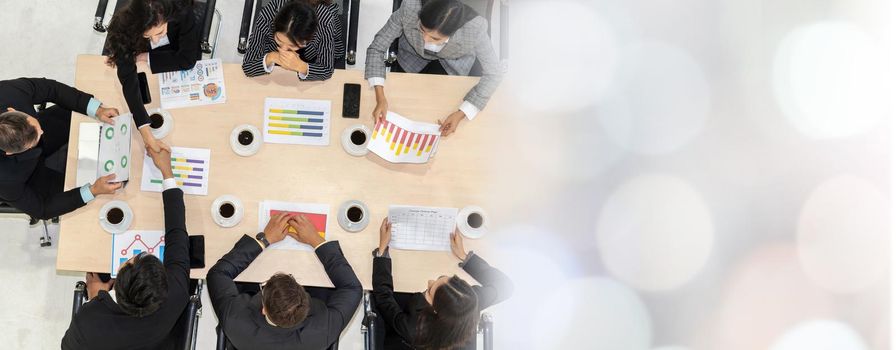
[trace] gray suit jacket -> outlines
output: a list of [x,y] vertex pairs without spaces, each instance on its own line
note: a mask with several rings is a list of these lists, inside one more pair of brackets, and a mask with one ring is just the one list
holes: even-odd
[[422,7],[421,0],[405,0],[399,9],[392,14],[386,24],[376,35],[367,52],[365,79],[374,77],[385,78],[386,70],[384,59],[389,48],[394,39],[399,38],[398,59],[400,65],[408,72],[419,72],[432,60],[438,60],[450,75],[468,75],[477,58],[482,66],[483,75],[478,84],[472,88],[466,96],[464,100],[483,110],[502,78],[499,66],[499,61],[488,35],[488,22],[483,18],[478,16],[461,27],[449,40],[445,47],[438,54],[424,49],[424,42],[420,28],[419,13]]

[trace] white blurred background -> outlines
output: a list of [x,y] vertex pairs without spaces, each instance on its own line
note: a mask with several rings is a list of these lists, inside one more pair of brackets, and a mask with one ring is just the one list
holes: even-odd
[[498,306],[497,335],[500,349],[723,350],[861,350],[890,348],[891,268],[891,153],[896,25],[896,1],[754,0],[679,0],[523,1],[512,1],[511,72],[505,80],[518,104],[517,123],[510,125],[494,184],[508,193],[507,207],[498,216],[502,253],[489,261],[508,272],[517,283],[513,299]]

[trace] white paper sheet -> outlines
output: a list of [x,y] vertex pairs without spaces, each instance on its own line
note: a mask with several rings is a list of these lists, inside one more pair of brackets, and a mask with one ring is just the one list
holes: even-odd
[[171,109],[225,103],[226,99],[226,89],[224,81],[224,72],[221,59],[199,60],[192,69],[158,74],[160,91],[160,103],[163,109]]
[[329,145],[330,133],[330,120],[331,102],[327,100],[306,100],[275,98],[266,98],[264,114],[264,141],[270,143],[325,146]]
[[393,112],[388,112],[384,122],[378,123],[374,126],[367,148],[387,161],[395,163],[426,163],[434,156],[437,151],[441,133],[437,124],[416,122],[403,117]]
[[112,236],[111,265],[111,274],[113,278],[117,275],[120,265],[128,260],[132,257],[145,251],[164,261],[164,251],[165,247],[164,236],[164,231],[128,231],[123,233]]
[[[329,206],[324,204],[295,203],[274,201],[263,201],[259,203],[259,232],[263,231],[270,220],[271,216],[271,211],[282,211],[294,213],[300,213],[306,216],[315,226],[318,230],[318,234],[325,239],[329,236],[327,234]],[[273,244],[268,248],[279,249],[311,251],[314,249],[306,244],[299,242],[288,235],[284,240]]]
[[[210,170],[210,150],[208,149],[177,147],[172,147],[172,169],[179,188],[181,188],[185,194],[200,195],[207,195],[209,182]],[[163,188],[162,184],[163,180],[162,174],[155,166],[152,159],[149,155],[144,153],[143,175],[141,181],[141,190],[151,192],[162,192]]]
[[455,231],[458,208],[423,207],[394,205],[389,207],[389,219],[392,225],[390,246],[396,249],[435,251],[450,251],[450,234]]

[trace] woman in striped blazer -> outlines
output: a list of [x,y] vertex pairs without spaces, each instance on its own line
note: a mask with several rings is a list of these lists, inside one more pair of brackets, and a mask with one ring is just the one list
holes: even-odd
[[478,61],[482,69],[480,81],[466,95],[462,104],[445,119],[439,121],[443,137],[453,133],[464,118],[472,120],[485,106],[502,79],[498,58],[489,38],[487,21],[472,9],[457,0],[404,0],[398,10],[393,13],[383,28],[377,33],[367,51],[365,78],[375,90],[377,103],[372,116],[378,120],[385,117],[388,107],[384,89],[386,70],[384,58],[393,40],[398,39],[397,61],[391,67],[391,72],[400,72],[457,75],[465,76],[473,74],[473,66]]
[[296,72],[299,80],[325,80],[332,77],[336,60],[344,57],[345,49],[342,37],[342,30],[338,15],[338,6],[330,0],[272,0],[261,8],[256,18],[242,66],[245,75],[251,77],[269,74],[275,65],[287,70]]

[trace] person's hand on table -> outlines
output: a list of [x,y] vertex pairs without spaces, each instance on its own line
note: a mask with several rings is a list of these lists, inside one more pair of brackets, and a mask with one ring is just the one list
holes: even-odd
[[148,63],[148,59],[149,53],[147,52],[146,52],[138,54],[135,58],[135,62],[139,62]]
[[278,51],[279,56],[278,60],[278,64],[282,67],[289,70],[296,72],[300,72],[303,74],[307,74],[308,70],[308,63],[304,62],[300,57],[298,53],[291,51]]
[[382,222],[380,228],[380,236],[378,250],[378,255],[382,255],[388,247],[391,240],[391,231],[392,225],[388,218],[389,217],[385,217]]
[[158,151],[154,151],[147,145],[147,154],[152,158],[153,162],[157,169],[159,169],[163,176],[163,179],[173,178],[173,173],[171,163],[171,154],[168,149],[162,148]]
[[465,118],[465,114],[461,111],[458,110],[453,113],[447,117],[444,121],[440,120],[438,122],[442,136],[446,136],[450,135],[455,132],[460,122]]
[[389,108],[388,103],[385,97],[377,96],[377,103],[373,111],[372,115],[375,121],[375,123],[379,123],[384,121]]
[[456,229],[454,233],[451,234],[451,251],[456,257],[462,261],[466,259],[468,255],[464,248],[462,234]]
[[266,54],[264,60],[264,64],[267,68],[273,64],[279,65],[283,66],[282,65],[280,61],[280,52],[278,51],[273,51]]
[[86,273],[86,284],[88,300],[92,300],[94,298],[98,295],[99,291],[110,291],[112,287],[114,280],[109,279],[109,282],[104,283],[99,277],[97,273],[91,272]]
[[115,178],[115,174],[109,174],[99,178],[90,186],[90,190],[94,197],[104,194],[114,194],[116,190],[122,187],[122,182],[115,183],[111,183]]
[[101,105],[96,112],[96,116],[98,120],[102,122],[107,124],[114,125],[115,121],[112,118],[119,116],[119,112],[116,108],[108,107],[104,107]]
[[291,217],[288,224],[295,230],[294,236],[298,241],[309,245],[310,246],[315,248],[325,241],[325,239],[319,235],[317,229],[309,219],[302,214]]
[[264,234],[269,243],[273,244],[281,241],[289,234],[288,230],[289,226],[290,214],[282,212],[270,218],[270,220],[264,230]]

